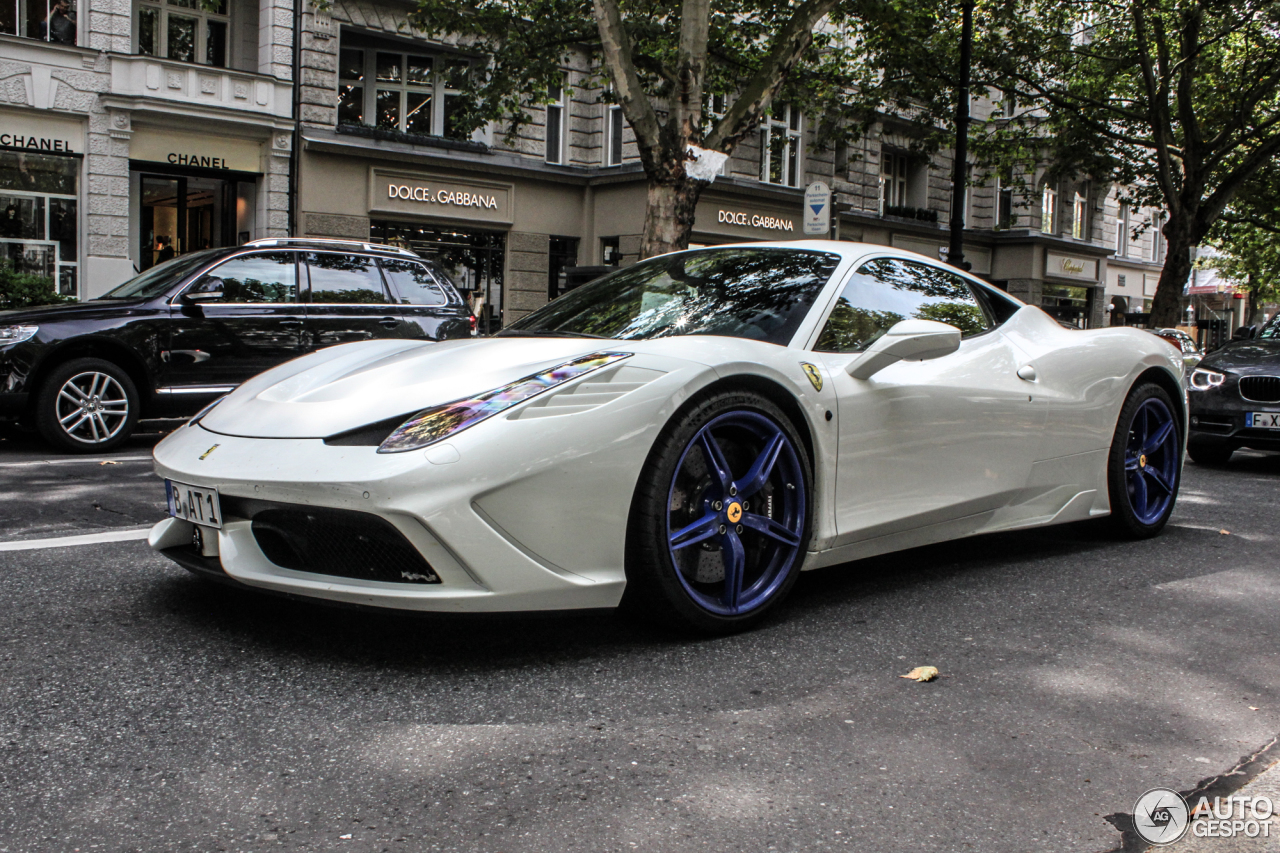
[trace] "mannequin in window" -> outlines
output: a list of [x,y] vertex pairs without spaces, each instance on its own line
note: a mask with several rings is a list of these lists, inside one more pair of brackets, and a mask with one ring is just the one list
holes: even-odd
[[41,26],[41,38],[47,41],[71,45],[76,45],[77,26],[74,14],[70,10],[69,0],[55,0],[48,16]]
[[165,236],[161,236],[156,239],[159,247],[156,259],[157,264],[165,262],[175,257],[175,251],[170,242],[169,238]]
[[9,204],[5,209],[3,216],[0,216],[0,236],[11,238],[22,237],[22,223],[17,206],[13,204]]

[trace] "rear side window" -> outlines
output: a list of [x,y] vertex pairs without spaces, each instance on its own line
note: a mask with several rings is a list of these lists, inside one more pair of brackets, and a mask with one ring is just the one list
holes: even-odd
[[990,287],[973,285],[973,288],[989,314],[993,319],[996,326],[1001,325],[1013,316],[1022,306],[998,291]]
[[[211,301],[225,303],[276,304],[297,302],[297,280],[295,254],[291,252],[254,253],[235,257],[215,267],[193,286],[192,292],[219,289],[225,294],[221,299]],[[221,279],[220,286],[215,279]]]
[[842,292],[814,348],[823,352],[857,352],[863,350],[898,322],[909,319],[926,319],[955,325],[966,338],[987,331],[993,326],[965,278],[936,267],[893,258],[881,258],[867,262],[854,274]]
[[400,304],[424,306],[439,306],[447,304],[448,300],[445,294],[426,266],[418,262],[400,260],[382,259],[381,264],[394,295],[398,296]]
[[385,291],[375,258],[356,255],[321,253],[312,253],[307,256],[310,278],[311,302],[333,304],[385,304],[391,302]]

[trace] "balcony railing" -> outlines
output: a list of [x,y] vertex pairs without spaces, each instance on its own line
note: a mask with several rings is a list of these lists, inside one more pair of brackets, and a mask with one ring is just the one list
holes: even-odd
[[113,55],[111,59],[111,93],[115,96],[161,99],[184,104],[244,111],[280,118],[288,118],[291,110],[291,88],[289,83],[272,77],[219,68],[172,61],[144,55],[127,56]]

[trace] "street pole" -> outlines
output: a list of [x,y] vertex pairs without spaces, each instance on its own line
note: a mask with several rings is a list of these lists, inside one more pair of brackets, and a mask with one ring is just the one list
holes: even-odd
[[965,261],[963,253],[964,204],[968,173],[967,163],[968,131],[970,120],[970,85],[972,54],[972,37],[974,0],[962,0],[962,27],[960,51],[960,77],[956,100],[955,130],[956,134],[953,169],[953,194],[950,216],[950,232],[947,263],[967,271],[972,266]]

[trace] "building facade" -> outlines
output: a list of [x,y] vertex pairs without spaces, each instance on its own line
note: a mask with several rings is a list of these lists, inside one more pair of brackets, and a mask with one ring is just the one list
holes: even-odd
[[[186,0],[77,0],[88,5],[71,26],[46,24],[38,11],[9,23],[0,41],[0,212],[14,212],[0,240],[9,261],[56,278],[62,292],[90,298],[170,255],[284,234],[397,242],[438,260],[470,298],[484,329],[494,331],[558,295],[571,280],[565,269],[630,263],[637,259],[647,189],[633,137],[618,108],[607,102],[583,56],[564,69],[564,84],[513,139],[498,125],[465,135],[455,127],[459,77],[481,59],[449,40],[428,39],[409,22],[410,4],[349,0],[295,11],[288,0],[228,0],[221,6]],[[920,157],[905,129],[887,119],[855,144],[824,149],[814,144],[813,119],[782,103],[758,132],[739,146],[698,204],[692,244],[803,238],[802,199],[806,185],[821,180],[833,189],[833,237],[896,246],[938,258],[945,249],[952,194],[950,152]],[[1040,173],[970,187],[966,197],[966,256],[976,273],[1071,324],[1096,326],[1141,312],[1153,292],[1163,251],[1142,210],[1129,210],[1116,188],[1048,179]],[[996,104],[975,102],[975,119],[992,120]]]

